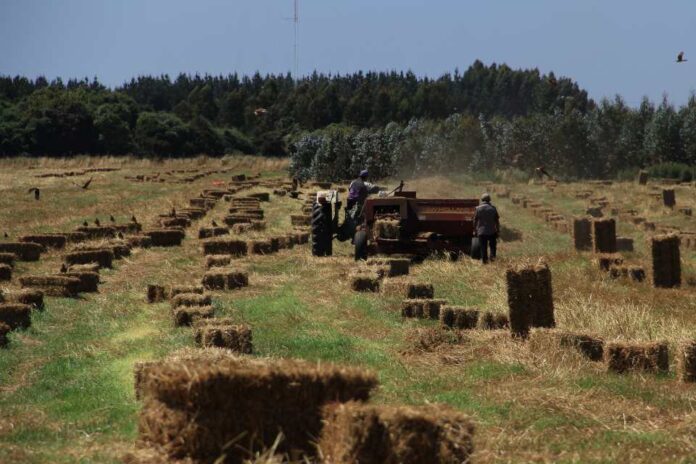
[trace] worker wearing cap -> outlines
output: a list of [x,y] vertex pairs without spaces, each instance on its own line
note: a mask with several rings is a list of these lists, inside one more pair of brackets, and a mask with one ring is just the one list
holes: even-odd
[[497,248],[497,239],[500,228],[498,211],[491,203],[491,198],[488,193],[484,193],[481,198],[481,203],[476,209],[473,220],[474,224],[474,232],[479,239],[481,250],[481,259],[484,264],[488,263],[489,259],[488,248],[490,245],[490,259],[495,261]]
[[351,182],[349,188],[347,205],[347,209],[351,210],[357,203],[361,208],[368,196],[370,186],[366,182],[369,176],[368,171],[366,170],[362,170],[357,178]]

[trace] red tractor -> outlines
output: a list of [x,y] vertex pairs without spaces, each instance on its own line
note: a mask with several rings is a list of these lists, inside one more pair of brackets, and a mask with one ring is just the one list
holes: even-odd
[[312,251],[314,256],[328,256],[332,254],[332,241],[334,237],[341,241],[352,239],[355,249],[355,259],[360,260],[376,254],[404,254],[425,257],[436,252],[452,255],[469,254],[475,257],[478,253],[478,241],[473,235],[473,218],[475,210],[479,203],[478,199],[418,199],[415,191],[403,191],[403,183],[389,194],[382,192],[377,196],[368,198],[362,206],[352,211],[345,211],[344,222],[339,226],[338,219],[341,203],[336,191],[319,191],[313,210],[312,225]]

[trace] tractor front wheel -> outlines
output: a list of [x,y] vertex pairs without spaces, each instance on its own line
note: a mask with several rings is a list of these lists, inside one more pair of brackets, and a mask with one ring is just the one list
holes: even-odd
[[367,238],[367,234],[365,230],[361,230],[356,232],[354,236],[355,256],[355,261],[363,260],[367,260],[368,256]]
[[312,212],[312,252],[313,256],[332,256],[332,232],[331,205],[327,204],[323,205],[319,203],[315,203]]

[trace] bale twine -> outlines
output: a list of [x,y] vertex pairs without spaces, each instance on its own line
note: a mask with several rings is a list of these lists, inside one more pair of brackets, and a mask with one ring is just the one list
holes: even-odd
[[447,303],[446,300],[440,299],[407,299],[402,302],[401,313],[404,318],[415,318],[439,320],[441,308]]
[[690,340],[679,344],[677,351],[677,378],[682,382],[691,383],[696,382],[696,341]]
[[166,300],[166,291],[164,287],[160,285],[149,284],[147,288],[147,299],[148,303],[157,303],[162,302]]
[[11,328],[11,330],[28,328],[31,324],[31,306],[25,304],[15,303],[4,303],[0,305],[0,323],[4,323]]
[[100,267],[107,268],[112,268],[113,262],[115,258],[113,251],[109,249],[99,249],[97,250],[93,250],[77,251],[69,253],[64,256],[64,260],[68,265],[98,263]]
[[214,308],[211,306],[181,306],[174,309],[173,313],[174,327],[180,327],[191,326],[198,320],[210,318],[214,317]]
[[19,242],[32,243],[37,243],[45,246],[43,247],[60,249],[64,248],[68,238],[64,235],[58,234],[35,234],[33,235],[26,235],[19,237]]
[[203,249],[204,255],[218,255],[225,254],[237,257],[247,255],[248,251],[247,241],[226,239],[214,239],[203,242]]
[[40,260],[41,253],[46,251],[44,246],[36,243],[16,242],[5,242],[0,244],[0,253],[9,253],[14,254],[17,260],[31,262]]
[[590,219],[585,217],[573,219],[573,237],[575,249],[581,251],[587,251],[592,249],[592,224]]
[[474,426],[471,420],[465,415],[446,406],[439,405],[413,406],[394,406],[370,405],[352,403],[329,405],[324,410],[324,425],[318,445],[325,462],[335,464],[375,464],[390,463],[411,464],[466,463],[471,461],[474,448],[473,442]]
[[204,348],[224,348],[238,353],[247,354],[253,354],[252,333],[251,328],[245,324],[236,324],[229,320],[212,318],[214,319],[202,319],[194,323],[194,337],[197,345]]
[[676,204],[676,199],[675,190],[673,189],[663,189],[662,194],[662,198],[664,206],[671,208],[673,208]]
[[203,287],[210,290],[231,290],[248,286],[249,284],[249,278],[247,272],[231,270],[214,270],[212,271],[206,272],[202,280]]
[[667,373],[669,367],[668,348],[667,343],[663,342],[635,343],[611,342],[606,344],[605,351],[605,359],[608,371],[619,373],[623,373],[631,371],[640,371],[656,373]]
[[163,247],[167,247],[180,246],[185,236],[185,232],[181,229],[160,229],[158,230],[152,230],[145,232],[145,235],[149,236],[151,239],[152,246]]
[[475,309],[468,308],[460,306],[452,306],[446,305],[441,307],[439,316],[440,322],[444,327],[459,329],[473,329],[477,327],[479,319],[480,311]]
[[203,239],[215,237],[220,236],[229,235],[229,229],[225,227],[203,227],[199,229],[198,238]]
[[681,286],[681,265],[679,244],[680,246],[679,236],[674,234],[653,237],[651,241],[652,255],[653,285],[658,288],[672,288]]
[[11,281],[12,277],[12,270],[13,270],[12,266],[5,264],[0,264],[0,281]]
[[[311,457],[316,454],[316,442],[322,429],[322,407],[331,402],[366,401],[377,382],[376,376],[361,369],[287,359],[259,359],[246,356],[237,356],[226,350],[208,349],[192,352],[155,363],[148,363],[141,368],[139,386],[144,403],[140,414],[139,427],[140,439],[147,444],[160,447],[172,458],[187,457],[197,462],[213,462],[224,453],[227,463],[241,463],[254,453],[266,450],[277,445],[276,452],[280,454],[290,453]],[[279,432],[285,438],[276,444]],[[239,446],[228,446],[234,442]]]
[[593,250],[597,253],[616,253],[617,249],[616,240],[616,221],[612,218],[607,218],[603,219],[593,219],[592,224]]
[[34,289],[42,291],[45,296],[64,297],[77,297],[81,283],[79,279],[71,277],[57,276],[23,276],[18,279],[23,289]]

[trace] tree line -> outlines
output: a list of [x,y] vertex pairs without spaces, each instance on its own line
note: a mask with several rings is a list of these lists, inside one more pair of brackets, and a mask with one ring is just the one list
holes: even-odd
[[63,81],[0,76],[0,155],[138,154],[147,156],[176,157],[204,153],[212,156],[236,151],[291,157],[294,175],[336,179],[352,177],[361,165],[372,166],[376,173],[392,174],[406,169],[421,172],[460,169],[475,171],[514,167],[526,171],[540,165],[570,177],[601,177],[617,175],[621,170],[668,162],[691,164],[696,161],[696,103],[693,99],[678,109],[665,100],[657,105],[645,99],[638,108],[630,107],[619,97],[595,103],[573,80],[540,73],[538,69],[514,70],[505,65],[485,65],[478,60],[462,73],[458,71],[435,78],[419,77],[410,72],[356,73],[345,75],[314,74],[295,80],[291,75],[215,76],[140,76],[112,90],[93,79]]

